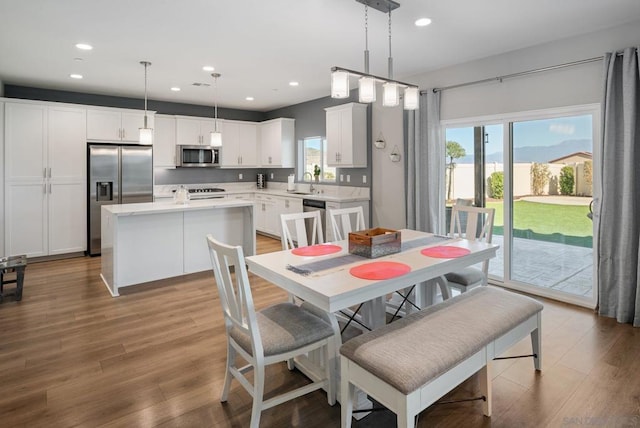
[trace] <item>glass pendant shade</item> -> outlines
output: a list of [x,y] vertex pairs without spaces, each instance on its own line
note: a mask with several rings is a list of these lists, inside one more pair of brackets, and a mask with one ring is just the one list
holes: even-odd
[[139,143],[143,145],[152,145],[153,141],[153,130],[154,129],[145,127],[143,128],[139,128]]
[[383,106],[391,107],[399,105],[399,87],[397,83],[392,82],[388,82],[383,84]]
[[371,103],[376,101],[376,82],[374,78],[370,77],[361,77],[359,80],[359,102],[364,103]]
[[348,72],[337,70],[339,71],[333,71],[331,75],[331,98],[349,98],[349,74]]
[[418,96],[419,96],[418,92],[418,88],[414,87],[410,87],[405,89],[404,94],[404,110],[414,110],[418,109],[418,103],[419,105]]
[[210,133],[210,146],[215,147],[221,147],[222,145],[222,137],[221,132],[217,131],[214,131]]

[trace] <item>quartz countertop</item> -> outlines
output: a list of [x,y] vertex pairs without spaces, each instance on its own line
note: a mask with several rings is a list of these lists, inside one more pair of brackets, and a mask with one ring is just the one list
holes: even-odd
[[[331,202],[346,202],[369,201],[370,197],[369,188],[363,188],[340,186],[325,186],[321,185],[315,186],[318,190],[312,193],[308,193],[299,191],[293,192],[286,191],[286,183],[269,183],[267,189],[257,189],[253,183],[216,183],[218,184],[186,185],[190,188],[205,187],[215,187],[224,188],[225,192],[220,192],[216,194],[221,196],[242,194],[263,195],[304,199],[310,199]],[[154,195],[157,199],[169,198],[173,197],[173,191],[179,185],[165,185],[163,186],[155,186]]]
[[102,209],[107,211],[117,216],[151,214],[186,211],[216,209],[239,207],[252,206],[252,202],[240,199],[209,199],[207,200],[192,200],[185,204],[177,204],[172,201],[167,201],[163,200],[154,202],[126,204],[112,205],[103,206]]

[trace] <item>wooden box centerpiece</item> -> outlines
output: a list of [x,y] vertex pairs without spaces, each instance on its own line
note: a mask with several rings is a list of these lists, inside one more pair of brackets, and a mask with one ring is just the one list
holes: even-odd
[[349,253],[358,255],[369,258],[375,258],[391,254],[397,253],[401,251],[401,231],[382,228],[373,228],[349,233]]

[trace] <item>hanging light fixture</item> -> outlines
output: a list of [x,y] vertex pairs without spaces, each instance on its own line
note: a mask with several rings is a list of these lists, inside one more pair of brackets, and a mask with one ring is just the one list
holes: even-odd
[[[393,0],[355,0],[365,5],[365,69],[363,73],[339,67],[332,67],[331,82],[331,98],[349,98],[349,80],[351,76],[359,77],[359,102],[364,103],[376,102],[376,83],[382,83],[383,89],[383,97],[382,102],[383,106],[398,106],[400,97],[400,91],[404,88],[404,110],[414,110],[418,108],[418,97],[419,91],[416,85],[401,82],[393,79],[393,59],[391,53],[391,12],[401,5]],[[388,70],[388,78],[372,75],[369,71],[368,28],[368,6],[370,6],[384,13],[388,13],[389,45]]]
[[[214,130],[210,134],[210,145],[216,147],[222,146],[222,136],[219,130],[218,125],[218,118],[217,95],[214,100]],[[222,75],[218,73],[212,73],[212,77],[214,78],[214,95],[217,90],[217,79]]]
[[144,100],[144,117],[143,128],[139,128],[139,144],[150,145],[153,143],[153,129],[148,127],[147,110],[147,67],[151,65],[151,62],[145,61],[139,61],[144,66],[145,72],[145,77]]

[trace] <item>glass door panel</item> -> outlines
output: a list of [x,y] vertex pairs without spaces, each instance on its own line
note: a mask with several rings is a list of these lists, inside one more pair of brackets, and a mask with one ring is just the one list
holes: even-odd
[[483,207],[491,207],[496,209],[494,220],[493,239],[500,247],[496,258],[491,260],[489,264],[489,274],[491,278],[502,281],[504,269],[503,232],[504,227],[503,218],[503,199],[504,195],[503,174],[503,124],[488,124],[480,126],[449,127],[445,129],[446,147],[445,189],[446,203],[446,231],[449,231],[451,207],[455,204],[465,204]]
[[593,261],[593,225],[588,215],[592,194],[592,179],[593,115],[588,114],[536,120],[511,122],[512,137],[511,190],[510,200],[512,216],[510,232],[511,238],[510,280],[545,288],[549,291],[592,297]]

